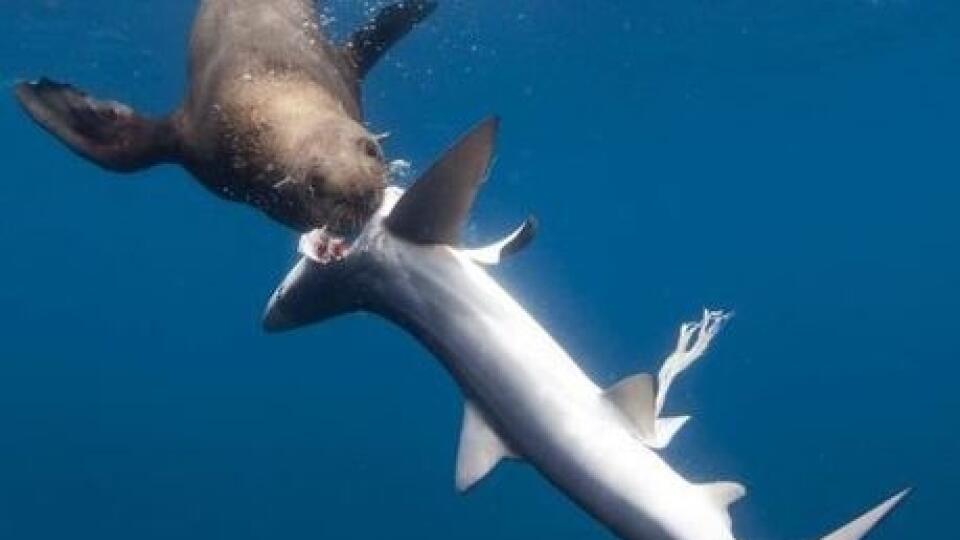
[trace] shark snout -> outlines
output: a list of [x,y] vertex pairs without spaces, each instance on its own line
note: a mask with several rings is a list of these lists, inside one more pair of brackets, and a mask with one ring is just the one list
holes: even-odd
[[357,288],[357,276],[362,273],[364,263],[351,253],[343,257],[325,262],[317,262],[309,256],[303,257],[271,296],[262,318],[262,327],[269,332],[283,332],[304,326],[308,322],[315,322],[357,310],[363,300]]
[[263,315],[262,322],[262,326],[264,330],[270,333],[276,333],[285,331],[296,327],[294,320],[287,312],[284,308],[283,304],[284,300],[283,295],[283,285],[273,294]]

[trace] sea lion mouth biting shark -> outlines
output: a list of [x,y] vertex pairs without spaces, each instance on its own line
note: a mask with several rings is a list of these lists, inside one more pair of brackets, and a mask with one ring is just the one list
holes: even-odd
[[[536,223],[530,219],[504,240],[482,249],[460,249],[459,235],[480,184],[488,174],[498,122],[493,118],[478,125],[429,168],[407,192],[389,187],[383,204],[348,251],[337,257],[319,257],[310,249],[315,241],[307,236],[301,246],[304,255],[271,297],[263,321],[268,331],[286,331],[359,310],[375,313],[405,329],[440,360],[464,394],[464,412],[454,482],[459,491],[468,491],[505,459],[520,459],[530,464],[596,519],[625,540],[735,540],[728,507],[746,494],[744,487],[734,482],[693,483],[676,472],[660,454],[690,417],[662,415],[667,393],[676,377],[702,357],[730,316],[721,311],[705,311],[700,321],[682,325],[676,346],[656,375],[636,374],[606,389],[595,384],[553,338],[482,269],[524,248],[533,238]],[[903,490],[821,540],[859,540],[869,533],[908,493]]]
[[313,0],[202,0],[190,40],[189,88],[182,105],[166,118],[147,118],[120,102],[96,99],[72,86],[45,79],[16,86],[17,100],[35,121],[79,155],[110,171],[130,173],[163,163],[181,164],[217,196],[254,206],[282,224],[302,232],[323,227],[332,235],[353,235],[379,206],[390,174],[378,139],[362,123],[361,82],[387,50],[436,9],[436,1],[408,0],[386,7],[340,46],[331,43],[321,30]]

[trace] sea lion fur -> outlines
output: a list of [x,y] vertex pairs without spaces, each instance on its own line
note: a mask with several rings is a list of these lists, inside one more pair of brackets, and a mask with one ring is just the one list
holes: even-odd
[[283,224],[301,231],[324,227],[344,235],[356,230],[379,205],[387,179],[387,167],[377,139],[364,127],[360,89],[364,77],[389,48],[436,9],[435,1],[407,0],[387,7],[338,47],[323,34],[312,0],[201,0],[190,43],[189,89],[181,106],[165,118],[149,118],[118,102],[93,98],[73,86],[46,79],[18,85],[15,94],[26,111],[39,124],[77,154],[110,171],[129,173],[166,162],[183,165],[206,187],[222,197],[252,205]]

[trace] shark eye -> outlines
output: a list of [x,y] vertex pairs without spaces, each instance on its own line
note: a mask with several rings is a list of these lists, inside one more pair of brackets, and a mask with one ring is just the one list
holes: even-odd
[[374,140],[370,138],[362,138],[359,142],[362,151],[369,157],[378,161],[382,161],[384,158],[380,145]]

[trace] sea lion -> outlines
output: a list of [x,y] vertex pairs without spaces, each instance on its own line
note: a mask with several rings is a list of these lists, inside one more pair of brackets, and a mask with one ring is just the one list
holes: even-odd
[[26,111],[40,125],[81,156],[111,171],[130,173],[165,162],[183,165],[206,187],[223,198],[248,203],[283,224],[300,231],[324,228],[334,234],[352,234],[380,204],[389,172],[377,138],[363,126],[360,83],[386,51],[437,8],[432,0],[409,0],[387,7],[340,46],[330,43],[319,24],[313,0],[201,0],[190,43],[189,88],[183,104],[166,118],[148,119],[122,103],[94,99],[75,87],[46,79],[17,85],[15,94]]

